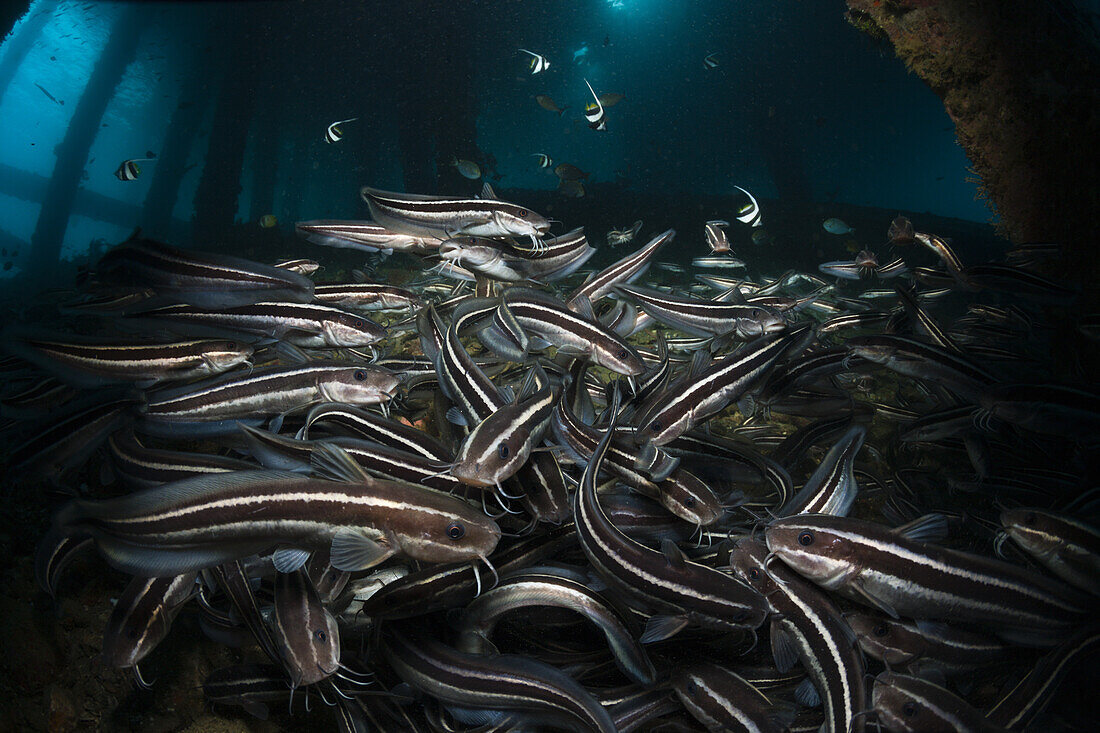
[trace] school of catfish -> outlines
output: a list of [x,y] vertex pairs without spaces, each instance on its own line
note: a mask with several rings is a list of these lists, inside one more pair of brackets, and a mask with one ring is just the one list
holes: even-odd
[[[1054,248],[1031,244],[1009,251],[1004,262],[963,264],[948,242],[898,216],[875,249],[812,271],[748,276],[722,220],[699,221],[698,231],[641,236],[643,222],[608,235],[611,246],[641,245],[601,271],[581,271],[594,253],[583,226],[554,236],[548,219],[485,188],[478,197],[440,197],[362,189],[372,221],[300,221],[297,234],[316,244],[359,251],[370,264],[344,282],[327,282],[323,263],[297,259],[267,264],[155,242],[136,232],[87,271],[51,322],[8,326],[3,406],[14,432],[8,478],[60,497],[35,561],[38,581],[51,595],[64,593],[75,559],[93,557],[132,577],[104,629],[103,659],[148,686],[149,657],[180,613],[196,614],[210,639],[240,648],[240,664],[211,671],[203,689],[208,701],[266,718],[273,707],[306,716],[310,697],[333,707],[340,730],[674,730],[821,731],[1024,730],[1042,717],[1066,675],[1097,650],[1100,547],[1089,453],[1097,445],[1100,400],[1024,343],[1047,334],[1046,315],[1072,303],[1076,293],[1036,272]],[[697,257],[671,288],[646,272],[673,240]],[[422,272],[400,288],[374,276],[379,258],[396,252],[422,263]],[[746,233],[761,225],[760,203],[741,188],[750,201],[733,212]],[[918,251],[937,266],[907,266]]]

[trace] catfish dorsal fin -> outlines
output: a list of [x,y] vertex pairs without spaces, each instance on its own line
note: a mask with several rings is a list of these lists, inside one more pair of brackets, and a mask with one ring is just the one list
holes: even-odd
[[329,480],[350,483],[368,483],[374,481],[367,472],[341,447],[326,442],[315,442],[311,454],[311,465],[315,475]]
[[894,532],[906,539],[919,542],[941,543],[948,538],[948,526],[946,518],[943,514],[931,513],[922,516],[896,528]]
[[670,566],[677,569],[685,567],[688,562],[687,558],[677,544],[670,539],[664,539],[661,543],[661,552],[669,562]]
[[587,295],[582,293],[572,299],[570,304],[575,312],[583,318],[591,322],[598,322],[594,313],[591,301]]

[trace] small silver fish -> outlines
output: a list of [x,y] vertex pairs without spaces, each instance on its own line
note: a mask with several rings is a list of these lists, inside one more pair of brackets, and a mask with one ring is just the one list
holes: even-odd
[[469,160],[463,159],[452,158],[451,165],[454,166],[463,177],[473,180],[477,180],[481,178],[482,173],[479,165],[475,162]]
[[741,260],[727,256],[709,256],[705,257],[698,257],[692,260],[692,266],[706,268],[735,269],[747,268],[747,265]]
[[850,227],[843,221],[834,217],[826,219],[823,223],[823,228],[828,232],[835,235],[853,234],[855,230]]
[[717,68],[719,64],[716,53],[711,53],[704,57],[703,62],[704,68],[709,69],[707,70]]
[[682,273],[687,271],[685,267],[674,263],[666,262],[659,262],[655,264],[657,268],[676,273]]

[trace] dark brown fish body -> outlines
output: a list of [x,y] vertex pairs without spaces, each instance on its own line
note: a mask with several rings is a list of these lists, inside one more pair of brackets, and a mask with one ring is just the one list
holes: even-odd
[[579,181],[588,178],[590,174],[569,163],[562,163],[555,167],[554,171],[561,181]]
[[554,112],[560,115],[569,107],[567,106],[559,108],[554,101],[549,95],[541,94],[534,97],[539,106],[548,111]]
[[888,231],[888,240],[890,244],[897,246],[902,246],[912,244],[916,241],[912,223],[905,217],[900,215],[891,222]]

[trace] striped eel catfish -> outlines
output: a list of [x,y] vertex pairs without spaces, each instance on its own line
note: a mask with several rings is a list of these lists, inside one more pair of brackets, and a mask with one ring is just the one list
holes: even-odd
[[[443,564],[410,573],[386,585],[363,602],[362,612],[375,619],[401,619],[414,617],[440,610],[464,606],[480,594],[485,585],[475,563],[466,562],[461,564]],[[494,555],[494,563],[503,575],[550,558],[576,546],[576,533],[573,523],[564,523],[549,529],[546,533],[521,539]]]
[[271,266],[281,269],[287,270],[304,275],[311,275],[319,271],[322,267],[319,262],[306,258],[295,258],[277,261]]
[[645,363],[635,349],[621,337],[608,329],[592,316],[579,314],[570,310],[554,297],[530,288],[511,287],[503,294],[503,299],[516,319],[525,330],[538,335],[558,347],[558,352],[579,358],[584,358],[619,374],[634,376],[642,374],[645,370]]
[[853,337],[846,342],[851,353],[901,374],[924,381],[941,385],[965,400],[977,403],[984,389],[996,382],[994,377],[969,359],[945,349],[913,338],[886,334]]
[[222,373],[249,360],[254,352],[250,345],[225,339],[197,340],[157,344],[151,343],[121,344],[66,337],[51,338],[33,335],[20,329],[8,333],[6,345],[9,350],[39,366],[68,384],[90,387],[129,382],[147,386],[163,381],[192,379]]
[[234,560],[212,567],[202,575],[210,580],[208,585],[212,590],[215,583],[221,588],[229,600],[236,615],[226,614],[215,611],[206,600],[204,594],[199,594],[199,604],[208,619],[213,616],[224,616],[228,621],[240,620],[251,634],[252,639],[272,661],[281,662],[281,653],[277,647],[271,627],[266,621],[262,613],[257,595],[258,587],[254,588],[250,580],[248,570],[242,560]]
[[954,628],[935,622],[904,622],[868,614],[851,612],[845,615],[846,620],[856,634],[860,647],[868,656],[881,661],[891,669],[903,668],[916,675],[926,671],[947,675],[957,675],[994,664],[1005,658],[1009,648],[1005,643],[994,638]]
[[638,302],[648,315],[669,326],[696,336],[705,337],[735,334],[742,339],[776,332],[783,329],[786,323],[781,313],[774,309],[759,305],[732,303],[679,296],[643,286],[627,285],[617,285],[615,289],[622,294]]
[[482,487],[498,486],[516,473],[531,455],[532,450],[542,439],[559,396],[558,391],[547,385],[530,396],[504,406],[477,424],[460,446],[450,467],[450,474],[467,485]]
[[53,377],[42,377],[5,395],[0,401],[0,413],[4,418],[21,419],[30,419],[47,415],[72,401],[81,393],[79,389],[64,383]]
[[801,490],[776,512],[776,516],[780,517],[798,514],[831,514],[845,517],[855,501],[859,486],[853,474],[853,462],[863,444],[867,429],[861,425],[853,425],[827,453]]
[[1094,679],[1093,670],[1097,654],[1100,650],[1100,627],[1094,622],[1079,630],[1064,642],[1044,655],[1034,667],[987,712],[988,720],[1011,730],[1031,730],[1031,724],[1049,703],[1067,675],[1074,670],[1083,669]]
[[521,206],[494,199],[468,199],[387,192],[365,186],[361,191],[375,221],[392,231],[424,237],[447,238],[459,234],[487,237],[527,237],[534,241],[549,231],[550,224],[544,217]]
[[130,285],[153,288],[156,292],[199,307],[228,307],[264,300],[281,300],[306,303],[312,298],[314,283],[303,275],[240,258],[214,253],[181,250],[159,242],[139,237],[140,230],[136,230],[130,238],[104,255],[94,267],[94,276],[99,281],[111,284]]
[[744,539],[739,541],[729,561],[736,577],[743,579],[766,598],[773,616],[771,624],[771,645],[776,666],[780,672],[789,671],[798,660],[810,675],[796,693],[798,700],[811,705],[819,699],[825,704],[826,720],[821,730],[830,733],[858,733],[865,728],[862,713],[866,710],[865,669],[855,635],[831,600],[817,589],[804,582],[784,567],[771,563],[768,548],[756,540]]
[[632,283],[647,270],[658,250],[675,237],[675,230],[669,229],[653,238],[650,242],[606,268],[578,288],[564,300],[571,309],[576,310],[575,302],[583,297],[594,303],[603,297],[612,293],[617,285]]
[[1093,526],[1073,516],[1036,509],[1020,508],[1002,511],[1000,520],[1005,532],[1030,555],[1062,579],[1095,595],[1100,595],[1100,530]]
[[891,733],[924,733],[930,731],[953,731],[957,733],[997,733],[1006,730],[987,719],[983,713],[943,687],[921,678],[886,671],[879,674],[875,679],[872,695],[873,705],[879,725]]
[[315,428],[323,428],[327,431],[337,430],[352,437],[358,437],[410,453],[415,453],[431,460],[446,463],[453,459],[452,452],[438,440],[424,431],[370,411],[342,403],[332,402],[316,405],[307,415],[305,424],[297,437],[308,440]]
[[484,656],[463,653],[420,634],[412,635],[404,629],[388,623],[379,643],[381,653],[400,678],[412,687],[444,702],[456,717],[464,718],[462,708],[496,711],[517,710],[534,714],[536,721],[543,717],[574,730],[579,726],[601,733],[615,733],[614,724],[609,714],[590,693],[568,675],[554,667],[527,657],[507,654]]
[[525,260],[507,256],[503,249],[504,245],[496,240],[472,236],[455,236],[441,242],[438,253],[441,262],[438,269],[441,274],[458,279],[469,280],[471,272],[475,281],[479,275],[496,281],[517,282],[525,279]]
[[585,264],[597,251],[589,245],[583,227],[579,227],[557,237],[543,239],[539,251],[529,253],[526,265],[526,273],[529,278],[542,282],[550,282],[567,277]]
[[493,632],[501,617],[518,608],[531,607],[553,607],[569,609],[583,616],[597,626],[606,638],[617,667],[628,677],[639,684],[652,685],[656,680],[656,672],[643,647],[635,641],[625,621],[617,611],[592,590],[575,580],[541,571],[527,571],[505,579],[497,586],[482,594],[467,606],[458,624],[459,632],[457,647],[461,652],[483,654],[492,653],[494,649],[491,642]]
[[208,674],[202,686],[205,699],[211,704],[238,705],[258,719],[265,720],[269,717],[268,702],[285,702],[291,693],[290,682],[281,665],[273,664],[240,664],[217,668]]
[[337,248],[353,249],[372,253],[379,252],[390,255],[395,251],[406,252],[413,254],[429,254],[438,249],[440,238],[432,236],[416,236],[389,230],[377,223],[370,221],[342,220],[312,220],[296,223],[296,233],[311,242],[319,245]]
[[399,378],[387,371],[373,367],[323,362],[312,362],[306,365],[280,366],[257,370],[248,375],[228,375],[175,390],[150,393],[142,410],[143,419],[139,426],[143,432],[164,435],[215,435],[235,432],[238,421],[257,424],[265,418],[285,414],[319,402],[332,401],[363,405],[385,402],[391,398],[400,384]]
[[[468,353],[459,338],[459,332],[469,324],[475,324],[488,315],[487,305],[497,301],[471,300],[458,307],[450,324],[445,326],[433,307],[429,306],[417,327],[421,332],[421,342],[427,353],[435,349],[434,357],[441,389],[456,404],[446,412],[446,420],[458,424],[477,425],[511,403]],[[554,458],[549,454],[537,454],[520,468],[517,476],[508,482],[510,496],[520,496],[537,521],[560,522],[568,518],[569,505],[564,479]]]
[[331,283],[316,285],[314,289],[314,299],[323,303],[355,311],[398,310],[423,308],[423,300],[412,291],[387,284],[371,283]]
[[148,448],[139,441],[132,428],[127,427],[113,433],[108,439],[107,443],[115,473],[122,482],[132,489],[143,489],[198,475],[256,469],[255,464],[231,457],[182,451]]
[[303,567],[291,572],[277,573],[275,578],[274,609],[271,622],[272,636],[293,688],[317,683],[337,673],[340,667],[340,634],[335,617],[324,607],[318,594]]
[[719,629],[756,629],[763,621],[767,606],[766,601],[751,588],[740,581],[716,570],[688,560],[673,542],[662,543],[662,551],[653,550],[633,540],[612,524],[600,504],[596,491],[597,478],[611,442],[619,400],[616,389],[611,406],[611,423],[584,470],[579,488],[574,497],[574,515],[581,546],[593,567],[608,584],[621,592],[632,606],[658,613],[649,620],[642,643],[668,638],[690,624]]
[[445,324],[433,307],[428,308],[430,334],[421,334],[421,341],[439,345],[434,357],[441,389],[455,404],[455,409],[448,411],[447,419],[457,424],[476,425],[506,405],[508,401],[493,382],[476,363],[466,350],[459,337],[460,329],[467,325],[481,320],[491,313],[482,301],[468,301],[457,308],[450,324]]
[[782,709],[775,708],[770,700],[754,686],[734,672],[721,666],[705,662],[697,662],[687,666],[678,668],[672,673],[670,684],[685,708],[710,731],[745,731],[749,733],[784,733],[792,716]]
[[655,729],[653,724],[658,718],[681,711],[681,705],[676,699],[672,691],[661,687],[653,688],[634,686],[629,694],[617,694],[613,699],[601,693],[601,702],[608,710],[619,733],[631,733],[636,730],[650,730]]
[[241,425],[250,453],[266,468],[299,472],[309,472],[315,447],[322,444],[339,447],[372,476],[408,483],[462,496],[467,496],[466,485],[456,477],[440,470],[441,466],[438,460],[427,458],[419,454],[357,438],[341,437],[323,437],[310,441],[300,440],[268,431]]
[[651,443],[657,447],[670,442],[701,422],[724,409],[760,380],[795,342],[802,329],[795,329],[788,333],[761,337],[715,363],[672,383],[666,390],[654,396],[635,416],[635,441],[640,444]]
[[[135,575],[161,577],[205,568],[279,546],[275,566],[286,572],[305,563],[309,551],[330,548],[332,566],[342,571],[369,568],[398,553],[427,562],[456,562],[487,557],[495,547],[501,532],[494,522],[458,499],[427,489],[369,477],[338,448],[320,445],[314,450],[325,458],[318,467],[356,482],[327,481],[280,471],[245,471],[187,479],[112,499],[72,501],[59,511],[51,535],[92,534],[100,551],[115,567]],[[44,542],[43,548],[55,546],[56,542]]]
[[921,540],[942,528],[942,516],[925,517],[896,530],[875,522],[824,515],[800,515],[776,520],[765,530],[769,549],[795,571],[825,588],[878,609],[895,618],[902,615],[919,619],[943,619],[961,623],[973,622],[988,625],[1004,637],[1027,645],[1051,645],[1061,640],[1075,624],[1082,621],[1089,606],[1088,600],[1054,581],[1009,563],[937,546]]
[[[659,480],[651,473],[634,467],[638,452],[626,439],[613,437],[601,465],[602,469],[639,493],[654,499],[670,513],[697,526],[707,526],[717,521],[722,514],[722,504],[706,484],[690,473],[673,464],[667,476]],[[584,424],[568,407],[564,398],[555,407],[551,423],[560,444],[566,446],[580,465],[590,461],[602,435],[597,428]]]
[[64,418],[52,423],[13,449],[7,474],[19,482],[45,481],[53,485],[60,485],[66,471],[85,462],[110,434],[132,421],[132,409],[137,405],[133,398],[122,398],[83,407]]
[[114,607],[104,631],[101,660],[108,665],[119,668],[131,668],[137,683],[147,690],[150,686],[143,680],[138,665],[166,636],[175,617],[183,606],[197,591],[196,573],[190,572],[175,576],[156,578],[136,577],[132,579]]
[[327,305],[310,303],[288,303],[263,301],[229,308],[204,309],[186,305],[171,305],[151,310],[129,314],[127,318],[146,319],[183,332],[208,333],[231,333],[281,339],[301,347],[326,348],[366,346],[375,343],[386,336],[386,329],[362,315]]

